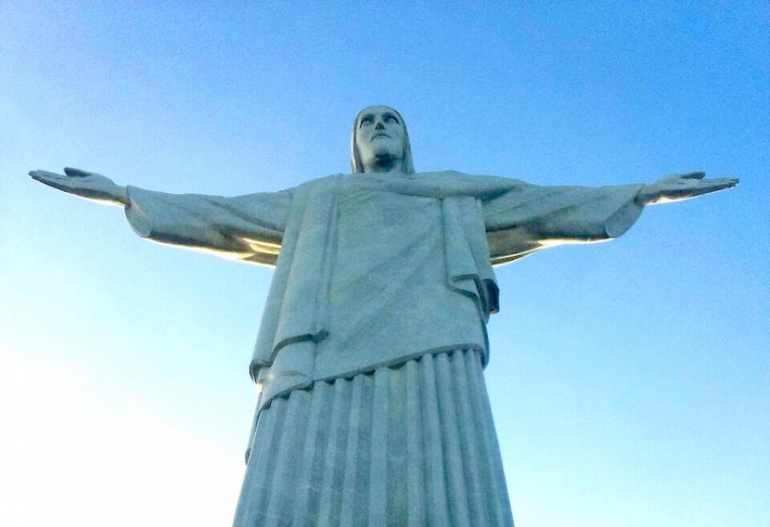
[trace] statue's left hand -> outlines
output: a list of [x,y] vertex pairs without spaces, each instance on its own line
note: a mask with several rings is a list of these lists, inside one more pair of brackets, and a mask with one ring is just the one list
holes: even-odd
[[672,174],[664,177],[652,184],[643,186],[636,199],[639,203],[643,205],[685,200],[705,194],[731,188],[737,185],[740,180],[733,178],[723,178],[705,179],[705,172],[693,172],[682,174]]
[[29,174],[31,178],[44,184],[62,191],[88,199],[99,202],[123,206],[127,206],[129,202],[128,195],[125,187],[117,185],[109,178],[103,175],[73,168],[64,168],[65,175],[42,170],[32,170]]

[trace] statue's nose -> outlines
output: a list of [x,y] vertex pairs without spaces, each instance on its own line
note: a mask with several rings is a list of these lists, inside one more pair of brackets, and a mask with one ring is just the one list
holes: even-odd
[[378,121],[376,124],[375,129],[384,129],[384,125],[382,121]]

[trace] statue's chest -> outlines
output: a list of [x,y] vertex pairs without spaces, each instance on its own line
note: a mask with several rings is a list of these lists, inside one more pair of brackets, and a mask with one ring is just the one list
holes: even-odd
[[337,237],[336,242],[337,254],[345,260],[352,259],[372,263],[399,258],[410,258],[414,253],[425,252],[416,250],[418,246],[433,246],[437,252],[437,256],[441,254],[442,234],[440,201],[434,198],[403,195],[389,192],[366,190],[349,190],[338,195],[336,207]]
[[336,233],[330,301],[334,318],[348,327],[352,320],[360,320],[363,327],[369,327],[372,313],[386,314],[392,323],[420,305],[445,301],[453,295],[447,286],[443,232],[439,199],[409,196],[377,191],[342,193],[337,202]]
[[446,262],[445,233],[440,199],[367,190],[342,192],[336,200],[331,283],[325,299],[329,314],[329,336],[318,345],[315,363],[318,379],[349,371],[357,371],[376,364],[394,363],[407,356],[414,356],[431,349],[471,345],[483,349],[485,343],[483,330],[474,301],[449,287]]

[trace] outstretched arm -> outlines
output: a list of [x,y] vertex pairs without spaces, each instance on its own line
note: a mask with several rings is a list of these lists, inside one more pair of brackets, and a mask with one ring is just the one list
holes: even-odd
[[542,248],[568,243],[582,243],[606,240],[620,236],[635,222],[646,205],[683,200],[733,187],[739,182],[735,178],[704,179],[704,172],[668,175],[649,185],[634,185],[591,188],[583,187],[553,187],[522,184],[501,196],[485,203],[484,211],[487,234],[493,264],[504,263],[526,255]]
[[606,240],[620,236],[637,220],[644,206],[635,200],[644,185],[607,186],[594,188],[570,186],[541,186],[522,183],[501,196],[484,203],[484,217],[492,264],[500,264],[509,262],[543,248],[572,243],[588,243]]
[[659,179],[655,183],[643,186],[636,198],[637,203],[641,205],[648,205],[685,200],[709,193],[731,188],[737,185],[738,179],[726,178],[705,179],[705,172],[693,172],[682,174],[672,174]]
[[126,187],[119,186],[106,176],[73,168],[64,168],[65,175],[41,170],[30,171],[29,175],[35,180],[52,187],[84,198],[103,203],[124,207],[130,203]]
[[221,256],[248,262],[275,266],[292,200],[292,191],[269,192],[230,197],[189,194],[170,194],[117,185],[106,176],[66,167],[64,175],[40,170],[29,172],[32,178],[54,188],[95,201],[120,206],[125,209],[125,214],[134,231],[141,236],[158,242],[213,252]]

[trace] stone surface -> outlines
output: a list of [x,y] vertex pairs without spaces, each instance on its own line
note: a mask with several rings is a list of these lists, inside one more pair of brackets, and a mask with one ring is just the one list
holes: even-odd
[[370,525],[513,525],[481,370],[490,356],[485,324],[498,305],[494,266],[558,244],[598,242],[622,235],[636,220],[646,204],[680,200],[734,186],[737,179],[704,179],[702,172],[668,176],[652,184],[594,188],[537,186],[514,180],[454,172],[414,173],[408,132],[400,114],[386,105],[364,108],[353,124],[350,174],[333,175],[282,191],[229,198],[199,195],[173,195],[117,185],[106,176],[67,168],[64,175],[37,170],[29,174],[40,182],[80,196],[125,207],[127,219],[139,235],[160,242],[213,252],[229,258],[277,267],[249,372],[261,391],[249,446],[256,454],[249,459],[235,525],[287,525],[293,522],[316,525]]

